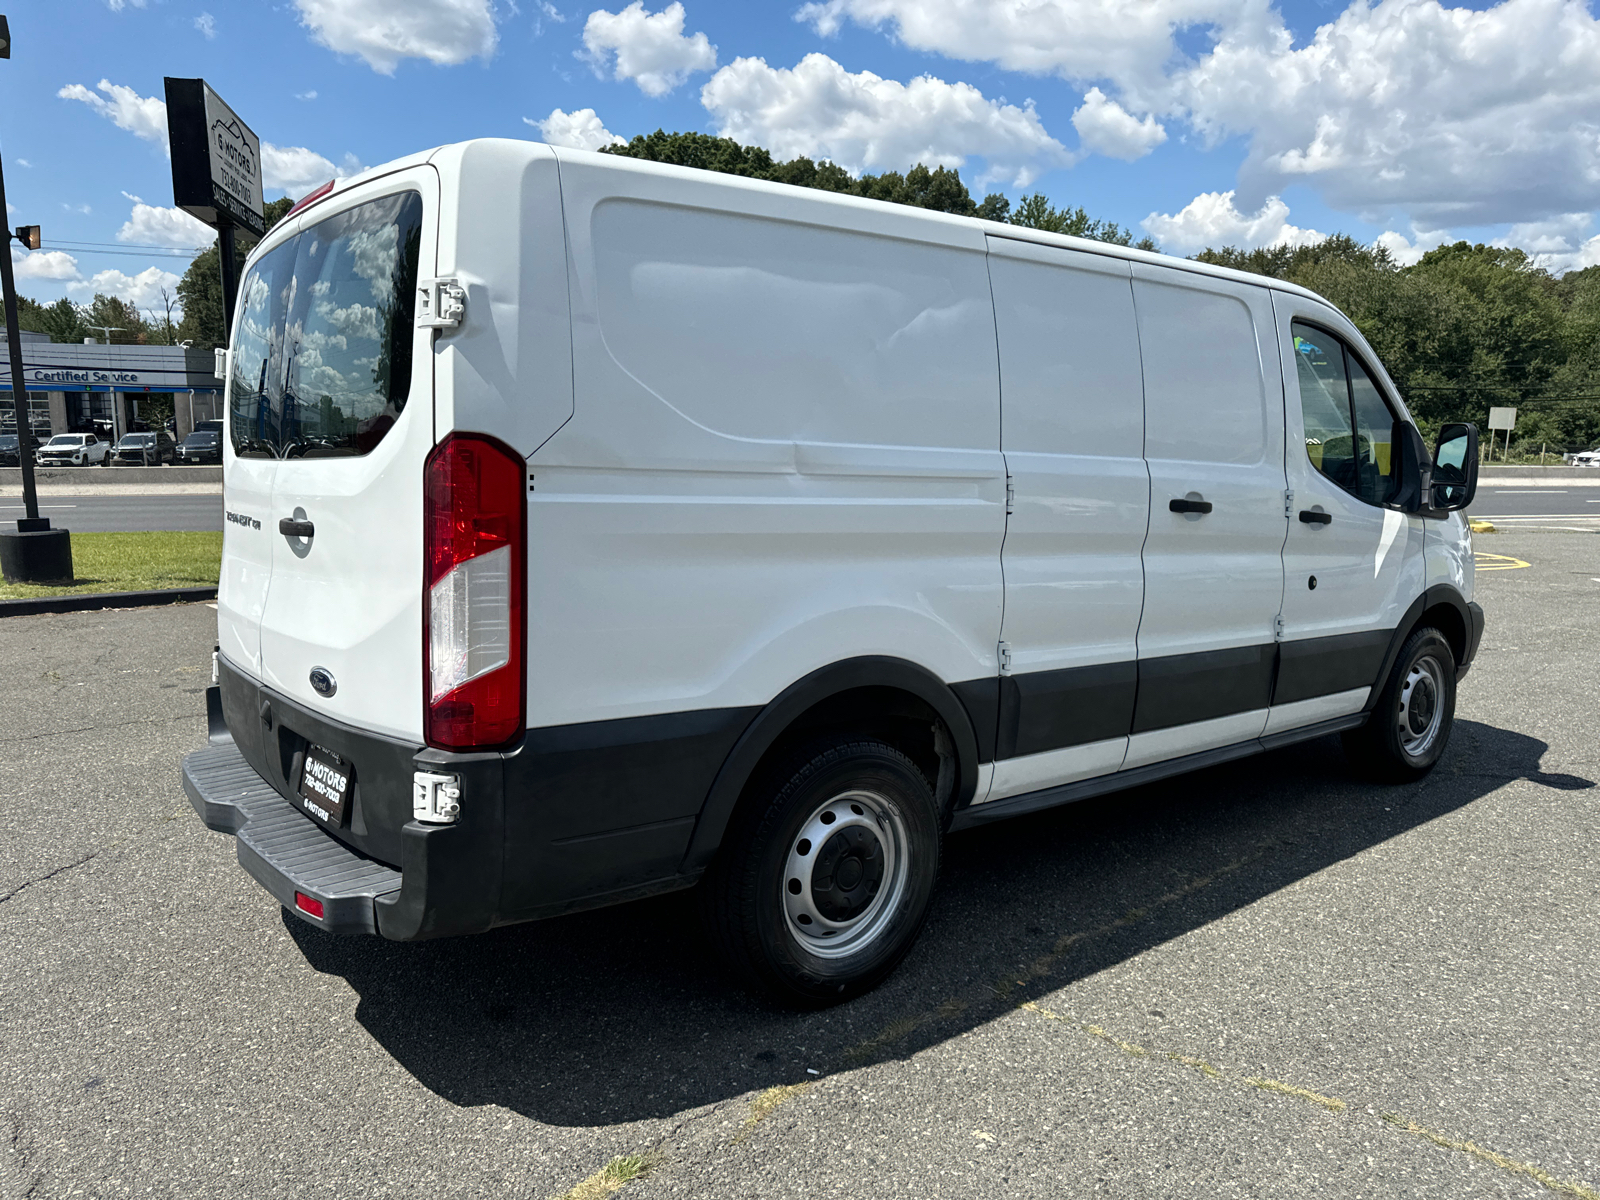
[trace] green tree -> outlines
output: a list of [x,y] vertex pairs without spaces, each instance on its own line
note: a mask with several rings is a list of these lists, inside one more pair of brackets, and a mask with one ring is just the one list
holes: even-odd
[[19,297],[19,328],[49,334],[53,343],[81,343],[83,338],[90,335],[83,325],[80,308],[65,297],[48,306],[24,297]]
[[[176,341],[188,340],[201,349],[225,345],[227,337],[220,270],[220,247],[217,241],[193,259],[176,288],[183,310],[183,318],[176,331]],[[284,198],[267,203],[264,208],[267,229],[271,229],[294,205],[291,199]],[[254,243],[241,238],[236,241],[237,266],[242,276],[244,261]]]
[[[903,174],[893,171],[854,177],[835,163],[802,157],[778,163],[765,148],[743,145],[730,139],[697,133],[669,133],[659,129],[652,134],[637,136],[626,144],[603,148],[605,153],[725,173],[919,207],[952,214],[1025,225],[1125,245],[1133,244],[1132,234],[1113,223],[1093,220],[1080,208],[1058,216],[1042,195],[1029,197],[1014,215],[1009,199],[995,192],[986,196],[981,204],[975,203],[956,169],[918,164]],[[1140,249],[1157,250],[1155,243],[1146,237],[1136,244]]]

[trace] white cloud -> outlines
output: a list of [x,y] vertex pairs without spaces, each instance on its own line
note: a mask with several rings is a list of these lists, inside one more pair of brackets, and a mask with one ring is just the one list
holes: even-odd
[[1133,93],[1135,107],[1149,109],[1165,91],[1165,67],[1182,58],[1175,35],[1187,26],[1261,31],[1274,21],[1268,0],[987,0],[828,0],[804,5],[796,15],[826,37],[836,34],[847,19],[868,28],[889,28],[896,40],[911,48],[962,60],[993,62],[1009,70],[1040,74],[1056,74],[1074,81],[1110,80],[1120,92]]
[[1425,231],[1414,228],[1410,239],[1395,231],[1386,231],[1374,239],[1374,243],[1386,249],[1394,261],[1402,267],[1415,265],[1426,252],[1450,241],[1449,232],[1442,230]]
[[122,11],[131,3],[132,7],[139,8],[144,8],[146,5],[146,0],[107,0],[107,4],[109,9],[114,12],[118,12]]
[[300,93],[296,93],[294,98],[303,101],[311,101],[316,99],[318,94],[314,89]]
[[[169,152],[165,101],[155,97],[141,97],[132,89],[102,80],[98,87],[110,100],[97,95],[82,85],[70,85],[57,92],[60,97],[82,101],[119,126],[144,139],[160,143]],[[295,198],[330,178],[344,178],[361,171],[361,164],[348,154],[342,167],[306,147],[281,147],[268,142],[262,142],[262,176],[265,190],[281,189]]]
[[345,167],[336,166],[331,160],[304,147],[280,147],[263,141],[262,146],[262,177],[264,187],[269,190],[278,189],[297,199],[315,187],[331,179],[344,178],[359,171],[359,165],[348,161]]
[[826,54],[812,53],[793,68],[771,68],[760,58],[740,58],[717,72],[702,90],[702,103],[718,119],[720,135],[765,146],[780,160],[800,155],[827,158],[854,172],[870,169],[903,170],[919,162],[932,166],[960,167],[969,156],[981,156],[988,164],[982,178],[1003,178],[1016,188],[1028,186],[1044,166],[1068,165],[1073,157],[1044,129],[1030,101],[1021,107],[987,99],[973,86],[922,75],[905,84],[865,72],[850,74]]
[[58,97],[83,102],[121,128],[143,139],[166,146],[168,138],[165,102],[157,97],[141,97],[134,89],[102,79],[96,87],[105,96],[97,95],[82,84],[67,85],[58,91]]
[[161,305],[161,288],[165,288],[169,294],[175,294],[180,276],[153,266],[131,276],[116,269],[100,271],[90,278],[67,284],[67,291],[87,297],[101,293],[112,295],[143,309]]
[[474,57],[491,58],[498,42],[492,0],[294,0],[302,21],[318,42],[338,53],[358,55],[379,74],[392,75],[403,58],[423,58],[437,65],[458,65]]
[[28,159],[19,158],[15,161],[21,166],[27,168],[31,168],[33,165]]
[[215,18],[208,12],[203,12],[193,20],[194,28],[203,34],[207,40],[213,40],[216,35]]
[[216,231],[178,208],[159,208],[136,202],[127,221],[116,234],[118,241],[186,249],[202,248],[210,245],[216,239]]
[[81,278],[76,259],[63,251],[38,251],[30,252],[14,244],[11,249],[14,274],[17,279],[32,280],[75,280]]
[[1234,204],[1235,192],[1231,191],[1200,194],[1177,214],[1151,213],[1142,223],[1143,228],[1160,242],[1168,253],[1190,254],[1208,247],[1232,246],[1244,249],[1281,245],[1311,245],[1323,240],[1326,234],[1288,224],[1289,206],[1276,196],[1269,197],[1255,214],[1241,213]]
[[624,143],[624,139],[613,134],[605,128],[594,109],[587,108],[568,113],[557,107],[545,119],[537,121],[531,118],[524,118],[525,123],[538,128],[544,141],[552,145],[587,150],[597,150],[604,146]]
[[1096,86],[1084,95],[1084,105],[1074,112],[1072,120],[1083,145],[1093,152],[1127,161],[1133,161],[1148,154],[1168,139],[1166,129],[1149,113],[1142,120],[1135,117],[1114,100],[1109,98]]
[[1355,3],[1305,45],[1291,50],[1286,33],[1274,45],[1227,40],[1175,80],[1176,96],[1198,128],[1212,138],[1248,133],[1251,147],[1239,179],[1246,196],[1277,190],[1292,180],[1312,184],[1338,209],[1374,213],[1397,209],[1426,225],[1468,225],[1535,220],[1593,207],[1600,163],[1600,23],[1580,0],[1507,0],[1487,10],[1446,9],[1435,0],[1382,0],[1377,4]]
[[702,32],[684,37],[685,9],[677,0],[658,13],[647,13],[641,0],[636,0],[616,14],[601,9],[590,13],[583,32],[586,57],[601,75],[615,58],[612,74],[616,80],[633,80],[646,95],[657,97],[667,94],[694,72],[714,70],[717,60],[716,49]]
[[1270,0],[827,0],[806,5],[798,15],[826,36],[848,21],[885,30],[909,48],[1101,85],[1107,95],[1132,112],[1186,121],[1211,144],[1239,135],[1249,140],[1237,191],[1248,208],[1296,182],[1314,187],[1326,203],[1378,224],[1398,217],[1432,227],[1536,221],[1594,207],[1600,158],[1600,19],[1586,0],[1505,0],[1484,8],[1449,8],[1437,0],[1356,0],[1299,45]]
[[1595,222],[1591,213],[1568,213],[1549,220],[1513,225],[1505,237],[1497,239],[1491,244],[1518,248],[1528,252],[1536,265],[1555,274],[1600,264],[1600,235],[1583,238]]

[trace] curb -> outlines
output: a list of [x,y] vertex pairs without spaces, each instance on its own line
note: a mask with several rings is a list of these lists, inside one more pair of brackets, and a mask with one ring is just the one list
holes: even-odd
[[132,608],[216,600],[218,587],[211,586],[127,592],[54,596],[25,599],[0,600],[0,617],[91,611],[113,608]]
[[1469,530],[1474,533],[1493,533],[1497,531],[1494,525],[1488,521],[1478,520],[1469,520]]

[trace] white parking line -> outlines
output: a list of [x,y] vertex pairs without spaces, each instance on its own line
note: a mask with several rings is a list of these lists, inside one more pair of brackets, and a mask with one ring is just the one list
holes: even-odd
[[[63,509],[76,508],[78,505],[66,504],[42,504],[37,506],[41,509]],[[25,505],[0,505],[0,511],[25,511]]]
[[1538,488],[1536,489],[1485,489],[1489,494],[1498,495],[1537,494],[1539,495],[1566,494],[1566,489],[1550,489]]

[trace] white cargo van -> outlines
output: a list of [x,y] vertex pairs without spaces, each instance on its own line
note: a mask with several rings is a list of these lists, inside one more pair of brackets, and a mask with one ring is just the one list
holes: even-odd
[[302,203],[250,256],[229,351],[222,567],[211,745],[185,759],[184,786],[208,827],[236,835],[239,860],[288,910],[320,928],[410,939],[463,933],[700,884],[721,946],[741,976],[794,1004],[828,1003],[873,986],[905,954],[929,907],[944,833],[1341,731],[1363,765],[1396,781],[1422,776],[1446,746],[1457,687],[1483,630],[1463,509],[1476,487],[1476,429],[1447,426],[1431,456],[1361,333],[1317,295],[1274,281],[1148,253],[860,199],[529,143],[485,139],[379,167]]

